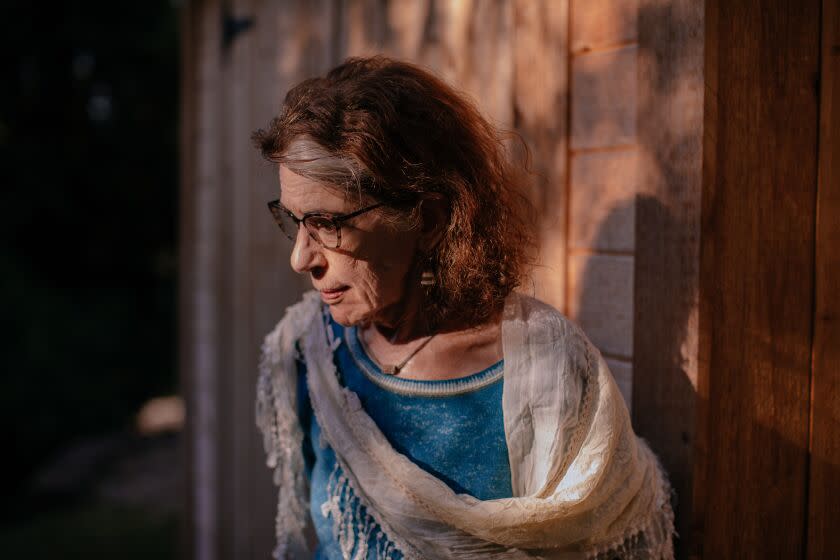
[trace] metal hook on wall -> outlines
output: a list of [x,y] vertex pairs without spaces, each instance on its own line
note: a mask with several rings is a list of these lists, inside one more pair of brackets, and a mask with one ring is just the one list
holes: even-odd
[[255,23],[255,18],[250,16],[240,17],[235,16],[232,11],[228,2],[225,2],[222,7],[222,51],[227,52],[230,48],[236,38],[241,34],[247,31],[253,27]]

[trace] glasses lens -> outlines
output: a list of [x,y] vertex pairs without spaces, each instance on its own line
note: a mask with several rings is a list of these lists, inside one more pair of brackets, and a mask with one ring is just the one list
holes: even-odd
[[269,205],[270,210],[275,221],[281,230],[289,240],[294,240],[298,226],[289,214],[279,205]]
[[315,216],[308,216],[304,221],[304,225],[313,238],[327,248],[337,248],[339,240],[338,235],[338,231],[333,221],[326,217],[314,215]]

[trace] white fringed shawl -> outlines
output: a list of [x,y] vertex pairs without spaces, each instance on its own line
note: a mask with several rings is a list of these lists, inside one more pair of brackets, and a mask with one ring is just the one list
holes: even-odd
[[502,326],[504,368],[503,413],[512,477],[513,498],[482,501],[466,494],[459,494],[394,450],[362,407],[355,393],[339,385],[332,356],[336,344],[325,328],[317,292],[310,292],[289,311],[265,341],[258,390],[257,422],[264,434],[269,466],[279,487],[276,558],[311,558],[304,533],[310,522],[301,448],[303,435],[297,419],[295,343],[300,340],[314,413],[327,444],[333,448],[348,483],[377,526],[407,559],[489,558],[494,559],[543,558],[548,559],[621,558],[672,559],[673,517],[669,502],[670,486],[652,451],[633,433],[625,404],[603,359],[579,329],[554,309],[525,295],[511,295],[506,303]]

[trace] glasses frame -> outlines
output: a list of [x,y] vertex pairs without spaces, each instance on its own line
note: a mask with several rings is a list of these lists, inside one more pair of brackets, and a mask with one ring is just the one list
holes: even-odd
[[[313,212],[305,213],[302,217],[298,218],[288,209],[282,205],[278,198],[267,203],[268,208],[278,226],[289,240],[294,241],[297,233],[287,232],[283,227],[282,222],[276,217],[276,212],[283,212],[290,217],[295,224],[299,231],[300,225],[302,224],[311,238],[324,248],[331,249],[336,249],[340,248],[342,239],[341,232],[341,224],[346,221],[368,212],[384,205],[384,203],[377,203],[346,214],[335,214],[320,212]],[[314,217],[325,219],[331,222],[336,232],[337,239],[335,247],[327,246],[314,231],[307,226],[307,220]]]

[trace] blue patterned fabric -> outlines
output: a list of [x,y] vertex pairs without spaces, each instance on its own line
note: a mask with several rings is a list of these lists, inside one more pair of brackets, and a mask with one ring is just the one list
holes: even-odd
[[[356,393],[367,413],[379,427],[392,446],[422,468],[444,482],[457,493],[466,493],[482,500],[512,497],[512,492],[502,412],[503,363],[499,362],[486,370],[459,379],[443,381],[420,381],[403,379],[383,374],[362,348],[355,327],[344,328],[330,319],[329,327],[342,342],[333,354],[341,383]],[[320,429],[313,415],[305,380],[306,365],[300,362],[298,385],[299,418],[305,435],[303,452],[310,484],[310,511],[319,541],[316,558],[339,559],[343,557],[335,531],[334,522],[324,505],[342,473],[332,449],[321,445]],[[361,526],[349,528],[356,534],[354,551],[361,537],[368,540],[367,558],[401,558],[398,552],[385,552],[384,535],[369,529],[363,536]],[[340,495],[339,506],[343,511],[352,509],[356,521],[366,519],[366,512],[346,487]]]

